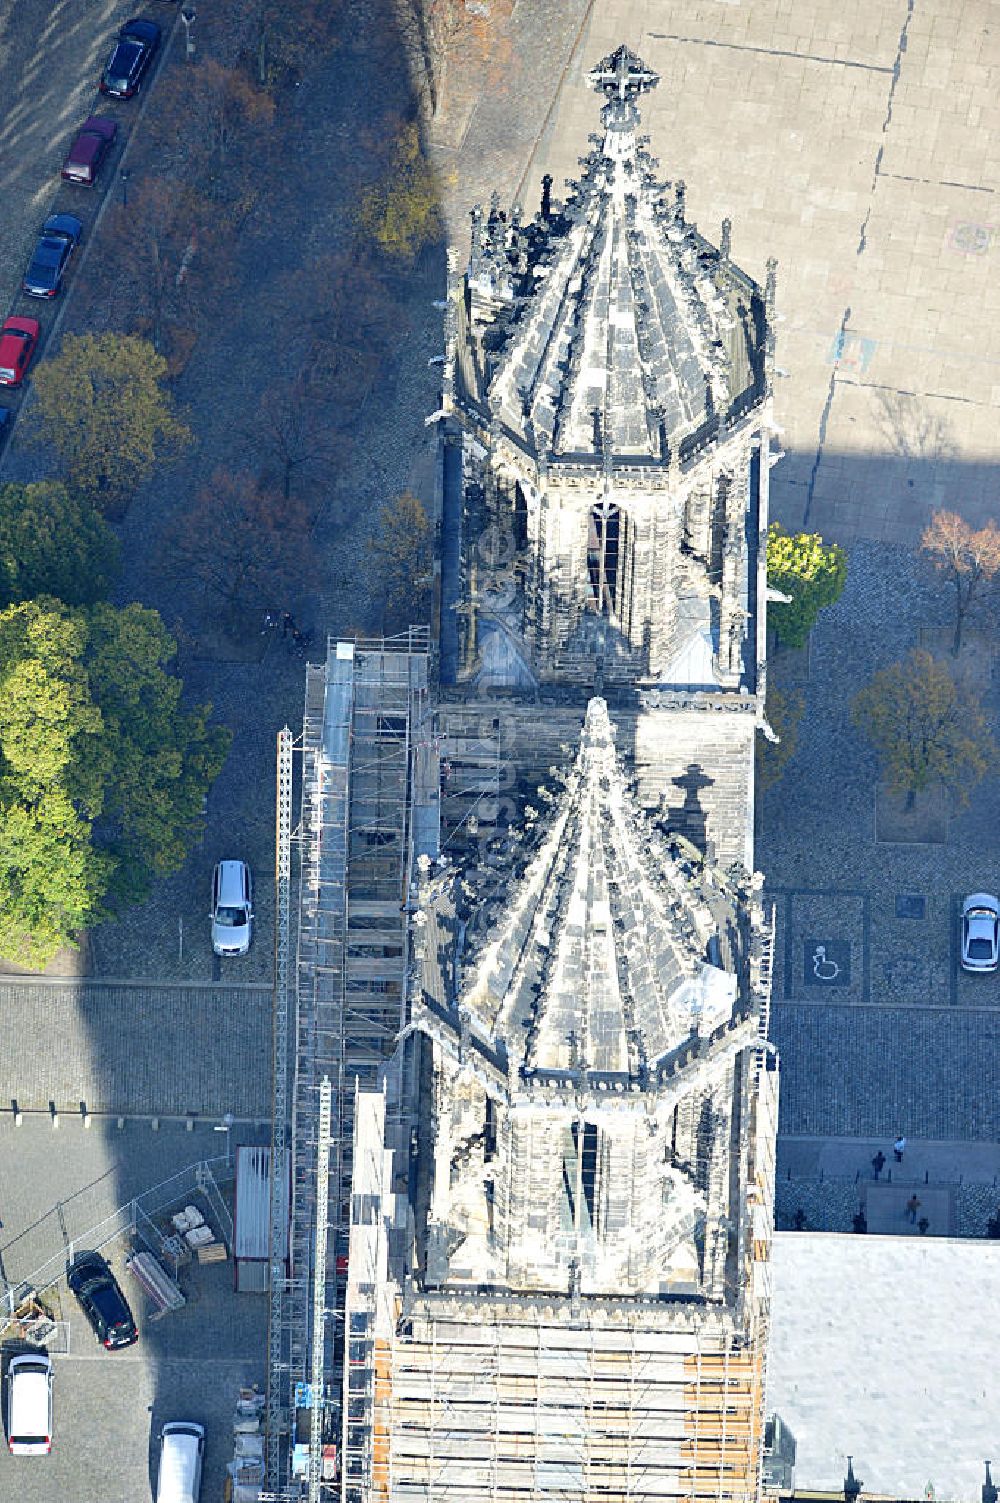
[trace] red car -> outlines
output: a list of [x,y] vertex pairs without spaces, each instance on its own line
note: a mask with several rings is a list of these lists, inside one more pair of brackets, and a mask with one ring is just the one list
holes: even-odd
[[0,385],[17,386],[22,383],[39,339],[40,325],[37,320],[25,317],[9,317],[0,328]]
[[118,129],[116,121],[98,116],[89,118],[80,128],[64,163],[61,173],[62,179],[83,184],[92,184],[100,166],[115,140]]

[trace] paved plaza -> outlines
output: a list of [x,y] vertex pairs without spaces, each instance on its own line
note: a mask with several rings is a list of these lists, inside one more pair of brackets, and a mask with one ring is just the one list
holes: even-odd
[[[140,1326],[140,1344],[123,1352],[103,1353],[63,1283],[46,1295],[56,1319],[64,1323],[54,1344],[55,1445],[45,1464],[25,1464],[0,1449],[0,1496],[24,1503],[50,1503],[54,1497],[75,1497],[83,1503],[131,1503],[151,1496],[156,1434],[165,1420],[196,1417],[208,1431],[204,1497],[221,1497],[225,1463],[231,1458],[231,1414],[240,1384],[264,1381],[266,1300],[232,1293],[232,1263],[204,1266],[192,1263],[180,1275],[187,1306],[151,1323],[144,1300],[122,1265],[126,1244],[119,1238],[103,1248],[122,1284]],[[189,1131],[178,1122],[165,1122],[155,1131],[147,1121],[127,1120],[123,1127],[99,1118],[86,1130],[79,1119],[63,1119],[55,1132],[44,1117],[26,1116],[20,1128],[5,1114],[0,1115],[0,1274],[12,1283],[30,1280],[41,1269],[58,1267],[70,1248],[95,1245],[94,1233],[126,1201],[166,1183],[199,1160],[208,1160],[232,1211],[231,1165],[238,1143],[266,1140],[266,1131],[235,1123],[227,1161],[227,1137],[206,1121]],[[163,1217],[177,1207],[153,1192],[146,1205],[164,1204]],[[184,1200],[196,1199],[183,1179]]]
[[0,1052],[0,1071],[5,1109],[15,1099],[22,1110],[48,1112],[50,1101],[63,1116],[78,1116],[84,1104],[92,1114],[220,1117],[228,1111],[240,1119],[265,1120],[271,1115],[271,987],[263,986],[164,984],[144,980],[114,983],[0,978],[0,1013],[6,1020]]

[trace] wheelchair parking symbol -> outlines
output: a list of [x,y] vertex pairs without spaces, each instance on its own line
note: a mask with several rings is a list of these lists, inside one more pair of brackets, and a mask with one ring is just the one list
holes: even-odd
[[840,987],[850,985],[850,947],[845,941],[808,939],[804,943],[803,979],[806,985]]

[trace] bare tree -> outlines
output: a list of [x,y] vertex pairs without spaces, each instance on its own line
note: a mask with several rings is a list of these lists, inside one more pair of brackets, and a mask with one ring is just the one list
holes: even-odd
[[261,401],[256,422],[250,436],[277,470],[284,498],[288,500],[291,494],[292,481],[297,471],[325,464],[333,460],[334,448],[325,425],[320,422],[317,405],[301,379],[285,383],[266,395]]
[[955,586],[955,623],[952,652],[956,657],[961,648],[963,628],[969,612],[984,586],[1000,573],[1000,528],[991,520],[981,529],[975,530],[958,514],[945,510],[936,511],[922,535],[921,547],[939,573]]
[[164,554],[166,571],[180,581],[195,581],[203,592],[215,598],[224,629],[235,636],[244,632],[251,621],[273,605],[309,585],[315,574],[316,560],[311,538],[311,513],[297,500],[286,501],[247,472],[233,472],[220,467],[196,494],[189,509],[176,522],[167,539]]

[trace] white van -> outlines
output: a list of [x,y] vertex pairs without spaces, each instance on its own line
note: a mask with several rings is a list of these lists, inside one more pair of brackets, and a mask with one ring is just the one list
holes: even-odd
[[156,1503],[198,1503],[201,1481],[205,1436],[205,1428],[195,1422],[171,1422],[162,1427]]
[[9,1451],[15,1455],[37,1455],[50,1453],[52,1442],[52,1361],[46,1352],[38,1351],[14,1356],[10,1362],[7,1374],[8,1399],[7,1428]]

